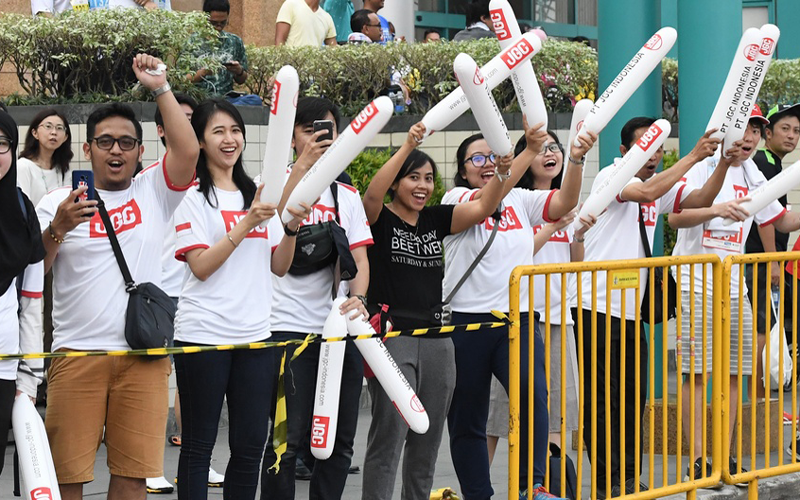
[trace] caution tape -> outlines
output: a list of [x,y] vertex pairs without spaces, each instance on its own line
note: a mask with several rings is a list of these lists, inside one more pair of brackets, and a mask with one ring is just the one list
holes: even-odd
[[39,359],[67,358],[72,357],[136,356],[158,356],[188,354],[213,351],[254,350],[312,343],[333,342],[347,340],[361,340],[377,337],[386,339],[404,336],[419,336],[449,334],[473,331],[481,329],[493,329],[509,326],[511,322],[505,314],[497,311],[491,311],[500,321],[454,325],[397,331],[393,331],[381,334],[335,337],[324,339],[316,334],[312,339],[300,340],[289,340],[278,342],[257,342],[238,344],[203,346],[193,346],[107,351],[65,351],[34,353],[0,354],[0,360]]

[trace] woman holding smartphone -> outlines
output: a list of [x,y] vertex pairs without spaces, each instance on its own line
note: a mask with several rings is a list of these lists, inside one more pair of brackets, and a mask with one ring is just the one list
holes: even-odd
[[[262,185],[257,187],[244,171],[242,156],[245,140],[245,125],[237,109],[224,99],[211,99],[200,104],[193,114],[192,124],[200,144],[201,152],[197,166],[197,189],[190,190],[175,213],[177,240],[176,258],[187,261],[189,268],[178,304],[175,338],[175,346],[232,344],[265,341],[270,337],[271,274],[282,276],[288,271],[294,254],[297,229],[311,209],[305,204],[303,212],[289,209],[294,218],[283,227],[276,213],[279,207],[259,202]],[[267,438],[271,402],[273,398],[274,354],[268,349],[254,350],[216,351],[179,356],[175,360],[183,423],[181,451],[178,472],[178,498],[183,500],[207,498],[208,471],[223,401],[227,399],[230,422],[230,460],[226,471],[223,495],[225,499],[254,499],[259,480],[259,466]],[[268,220],[266,228],[259,225]]]

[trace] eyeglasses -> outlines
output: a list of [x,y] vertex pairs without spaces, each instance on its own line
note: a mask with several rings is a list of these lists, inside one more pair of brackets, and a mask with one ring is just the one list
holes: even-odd
[[3,136],[0,136],[0,154],[4,154],[9,152],[11,148],[11,140]]
[[381,24],[379,23],[377,24],[366,24],[366,26],[371,27],[381,27]]
[[89,142],[94,141],[99,149],[108,151],[112,149],[115,143],[117,143],[122,151],[132,151],[140,141],[138,139],[128,136],[117,138],[107,135],[103,135],[90,140]]
[[548,150],[549,151],[553,153],[559,152],[563,153],[563,146],[557,143],[553,142],[548,144],[543,145],[542,149],[540,153],[541,154],[546,154]]
[[488,155],[476,154],[466,159],[465,161],[471,161],[474,166],[479,168],[484,166],[487,162],[488,159],[492,164],[496,164],[496,157],[493,153]]
[[50,123],[43,123],[39,125],[39,128],[43,128],[48,132],[50,132],[54,130],[58,133],[65,133],[66,131],[66,127],[62,125],[54,125]]

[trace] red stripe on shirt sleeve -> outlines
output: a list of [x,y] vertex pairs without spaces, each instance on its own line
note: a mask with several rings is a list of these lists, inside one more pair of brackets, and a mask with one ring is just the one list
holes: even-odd
[[365,240],[351,244],[349,248],[351,250],[364,246],[370,246],[374,244],[374,242],[372,238],[370,238]]
[[686,188],[686,184],[684,184],[679,188],[674,204],[673,209],[673,213],[681,213],[681,197],[684,190]]
[[786,214],[787,210],[786,208],[782,208],[784,209],[776,216],[768,221],[765,222],[761,224],[759,224],[760,227],[764,227],[772,224]]
[[551,220],[549,216],[549,206],[553,196],[556,192],[557,190],[553,189],[555,190],[551,190],[546,200],[545,205],[543,211],[543,218],[546,222],[550,223],[555,222],[555,220]]
[[167,169],[166,164],[167,157],[169,153],[168,149],[162,158],[161,163],[163,172],[168,188],[173,191],[185,191],[189,189],[193,184],[195,180],[196,174],[194,171],[193,173],[191,181],[184,186],[178,186],[174,185],[169,177]]
[[181,230],[191,229],[191,224],[190,222],[186,222],[186,223],[179,224],[175,226],[175,228],[176,232],[183,231]]
[[185,254],[192,250],[197,249],[208,249],[210,246],[203,244],[197,244],[189,246],[176,250],[175,254],[175,258],[180,261],[186,262]]
[[22,289],[21,294],[22,296],[28,298],[36,299],[44,297],[43,296],[43,292],[34,292],[23,290]]
[[617,202],[621,203],[625,203],[626,201],[621,198],[619,194],[617,194],[616,197],[615,196]]

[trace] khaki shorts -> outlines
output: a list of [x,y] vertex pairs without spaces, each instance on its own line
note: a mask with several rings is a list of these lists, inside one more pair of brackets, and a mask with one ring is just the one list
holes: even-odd
[[146,361],[137,356],[123,357],[87,357],[54,359],[48,373],[48,402],[46,416],[46,428],[59,483],[66,484],[92,482],[96,452],[104,438],[108,453],[107,464],[112,475],[133,478],[158,477],[162,475],[166,423],[168,412],[168,378],[171,368],[168,358]]

